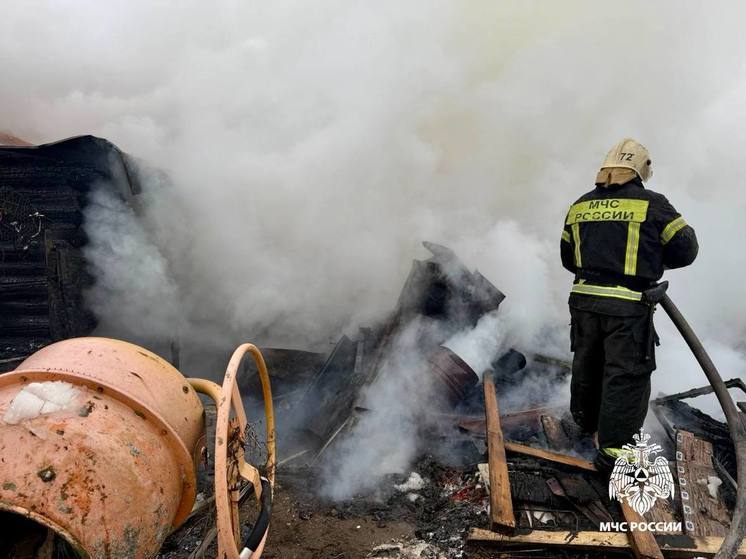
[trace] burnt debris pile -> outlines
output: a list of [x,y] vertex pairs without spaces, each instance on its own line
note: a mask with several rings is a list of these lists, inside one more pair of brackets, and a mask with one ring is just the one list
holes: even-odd
[[[410,376],[407,386],[417,392],[427,394],[426,405],[421,405],[422,397],[412,398],[412,415],[420,421],[430,440],[434,437],[452,442],[470,451],[460,453],[458,458],[474,459],[478,444],[463,445],[464,437],[459,433],[458,423],[483,414],[483,401],[479,384],[483,370],[476,371],[460,356],[444,344],[455,335],[475,328],[481,319],[496,312],[506,296],[480,273],[468,270],[451,250],[441,245],[425,242],[424,246],[433,254],[429,259],[414,261],[395,308],[384,322],[374,327],[361,328],[355,339],[343,335],[307,385],[296,391],[294,399],[283,398],[282,404],[290,410],[302,410],[301,414],[293,417],[286,434],[292,442],[287,454],[297,455],[300,463],[312,464],[337,443],[350,434],[361,417],[373,411],[367,393],[374,385],[388,382],[397,383],[396,376]],[[562,383],[569,371],[567,365],[551,358],[532,355],[528,357],[514,349],[502,350],[500,340],[496,339],[489,350],[495,355],[488,370],[504,387],[517,386],[533,375],[542,375]],[[405,367],[391,363],[407,351],[414,354],[406,359]],[[443,448],[424,445],[422,452],[433,452]]]
[[[735,499],[735,457],[727,426],[681,401],[706,392],[705,388],[654,400],[652,408],[663,427],[653,432],[674,476],[673,498],[660,500],[642,515],[623,500],[609,498],[609,480],[592,464],[595,448],[592,438],[578,429],[564,405],[555,404],[546,390],[531,390],[532,380],[540,378],[558,391],[566,390],[570,366],[562,360],[503,346],[496,337],[489,366],[476,371],[447,344],[454,334],[471,330],[486,316],[497,314],[505,296],[481,274],[469,271],[450,249],[425,242],[433,257],[415,262],[393,312],[384,323],[372,328],[361,328],[356,338],[342,337],[308,383],[281,402],[285,410],[302,410],[287,425],[281,439],[280,476],[290,484],[304,478],[305,491],[319,484],[309,480],[330,457],[351,438],[371,435],[356,426],[376,415],[375,405],[386,407],[386,402],[365,397],[379,383],[396,383],[396,376],[412,374],[408,367],[390,366],[394,356],[416,346],[419,359],[403,361],[420,371],[405,388],[426,392],[426,407],[415,397],[405,421],[417,423],[416,452],[408,468],[383,476],[373,491],[359,491],[336,502],[334,510],[351,516],[367,510],[382,519],[409,518],[416,526],[417,541],[432,548],[433,557],[482,557],[496,546],[519,555],[526,549],[540,549],[548,556],[567,554],[630,555],[653,557],[715,554],[728,530]],[[405,557],[406,544],[395,544],[370,556]],[[633,523],[647,525],[652,531],[600,531]],[[384,448],[377,456],[383,462],[389,449]],[[730,381],[728,386],[744,389],[738,381]],[[519,389],[520,400],[511,396]]]

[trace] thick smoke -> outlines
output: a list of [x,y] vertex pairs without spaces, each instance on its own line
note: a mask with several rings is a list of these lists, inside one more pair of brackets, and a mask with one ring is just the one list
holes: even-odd
[[346,499],[361,491],[369,491],[378,487],[383,475],[404,472],[421,450],[422,434],[425,427],[426,417],[424,411],[433,407],[434,398],[437,394],[433,387],[432,376],[428,374],[428,363],[419,346],[423,333],[438,336],[439,322],[421,318],[409,323],[394,341],[376,381],[365,390],[361,404],[365,411],[355,415],[352,427],[340,443],[332,447],[327,456],[322,456],[323,492],[334,499]]
[[96,309],[107,309],[108,313],[100,313],[100,328],[115,335],[121,328],[123,334],[139,325],[138,338],[159,340],[168,331],[163,329],[169,325],[178,325],[181,320],[181,309],[179,305],[179,290],[169,276],[167,262],[150,240],[147,232],[133,210],[110,188],[101,184],[93,190],[87,211],[87,228],[89,239],[84,251],[92,267],[92,272],[96,279],[96,288],[89,293],[88,302]]
[[[0,22],[0,126],[36,143],[89,132],[103,137],[169,173],[171,186],[147,179],[138,222],[114,200],[98,194],[87,223],[94,241],[89,252],[101,280],[90,298],[109,329],[137,341],[145,334],[166,339],[178,330],[187,341],[250,339],[266,344],[317,349],[341,331],[378,319],[393,306],[412,257],[425,256],[418,245],[423,238],[446,244],[508,294],[497,323],[502,343],[567,356],[565,303],[571,278],[559,265],[559,234],[567,205],[589,188],[607,148],[621,137],[634,136],[651,149],[656,173],[649,185],[667,195],[699,233],[702,254],[691,269],[669,273],[674,298],[703,337],[726,377],[745,376],[746,299],[742,290],[746,259],[741,243],[746,233],[743,147],[746,143],[744,3],[722,2],[716,11],[704,3],[631,1],[624,4],[415,0],[408,2],[322,1],[307,2],[48,2],[7,4]],[[704,384],[704,379],[666,318],[658,316],[662,347],[653,393]]]

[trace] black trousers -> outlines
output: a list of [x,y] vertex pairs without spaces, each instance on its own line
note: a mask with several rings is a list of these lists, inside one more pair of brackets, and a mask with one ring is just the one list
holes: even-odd
[[571,413],[576,423],[588,433],[598,432],[599,448],[619,448],[624,444],[633,442],[632,435],[638,432],[646,417],[650,393],[650,375],[655,368],[654,345],[655,333],[652,329],[651,309],[645,304],[619,300],[605,300],[598,297],[573,294],[570,299],[571,327],[571,348],[574,353],[571,384]]

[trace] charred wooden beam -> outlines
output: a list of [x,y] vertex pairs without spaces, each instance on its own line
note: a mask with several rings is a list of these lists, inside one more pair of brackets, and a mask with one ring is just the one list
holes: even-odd
[[0,265],[18,262],[26,263],[37,262],[43,262],[45,254],[41,242],[33,242],[26,248],[13,241],[0,241]]
[[688,534],[698,536],[725,536],[731,521],[730,515],[718,495],[718,486],[714,488],[714,495],[710,495],[710,484],[713,477],[720,480],[713,467],[713,451],[712,444],[696,437],[690,432],[679,430],[676,435],[676,460],[684,525],[684,531]]
[[45,291],[47,287],[46,277],[5,276],[0,276],[0,296],[5,297],[12,295],[21,295],[25,293],[36,291]]
[[0,313],[31,315],[46,314],[48,311],[48,302],[45,297],[41,297],[15,300],[0,301]]
[[11,277],[21,277],[45,274],[45,263],[41,260],[21,260],[10,262],[4,262],[0,257],[0,266],[2,270],[2,276]]
[[573,446],[569,438],[563,428],[560,420],[550,415],[541,415],[541,421],[544,433],[550,448],[561,451],[566,451],[572,449]]
[[4,336],[28,336],[49,335],[50,320],[48,315],[20,315],[13,313],[5,313],[0,316],[0,335]]
[[568,455],[562,454],[517,443],[511,442],[505,442],[504,448],[508,451],[545,460],[589,471],[597,471],[592,462]]
[[[659,397],[654,400],[655,404],[660,404],[671,401],[692,398],[712,393],[714,389],[710,384],[708,386],[697,388],[671,395]],[[724,382],[725,388],[739,388],[746,394],[746,384],[742,379],[734,378]]]

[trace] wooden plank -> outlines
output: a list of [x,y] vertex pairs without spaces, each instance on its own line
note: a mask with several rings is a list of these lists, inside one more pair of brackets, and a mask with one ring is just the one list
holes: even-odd
[[592,462],[575,457],[529,446],[517,443],[509,442],[505,442],[504,445],[505,450],[512,452],[534,457],[579,468],[590,471],[597,471]]
[[[724,538],[713,536],[702,536],[687,538],[692,540],[692,545],[682,545],[681,540],[686,536],[666,536],[658,535],[656,539],[665,556],[687,557],[714,556],[719,551],[723,544]],[[746,543],[743,543],[739,549],[736,557],[741,558],[746,558]]]
[[485,376],[484,385],[485,407],[487,433],[490,497],[490,518],[493,529],[511,530],[515,529],[515,523],[503,436],[501,428],[495,385],[491,378]]
[[676,435],[676,463],[684,523],[684,533],[694,536],[713,536],[724,537],[730,525],[731,518],[721,499],[711,496],[708,486],[710,478],[721,480],[712,465],[713,450],[710,442],[698,438],[690,432],[679,430]]
[[621,532],[590,532],[583,531],[575,533],[567,531],[534,530],[527,534],[506,535],[479,528],[471,528],[467,537],[468,542],[488,543],[517,546],[525,545],[534,546],[538,545],[547,546],[564,546],[591,549],[596,549],[600,547],[611,549],[624,550],[629,549],[630,545],[626,534]]
[[[649,522],[657,523],[661,522],[666,523],[679,523],[680,519],[674,512],[674,508],[670,500],[666,499],[660,499],[656,501],[655,506],[644,515],[645,520]],[[678,535],[683,534],[683,531],[667,531],[666,534],[673,535]]]
[[559,419],[550,415],[541,415],[541,422],[547,441],[552,449],[559,451],[566,451],[571,449],[573,445],[565,432]]
[[[502,534],[479,528],[471,528],[467,537],[467,542],[521,547],[522,546],[572,547],[590,549],[597,549],[602,547],[608,550],[627,550],[631,548],[631,543],[624,532],[603,532],[583,531],[579,532],[561,531],[549,531],[535,530],[527,534],[511,535]],[[656,536],[661,550],[666,557],[684,557],[711,556],[716,554],[722,545],[724,538],[716,537],[698,537],[686,538],[691,544],[684,542],[681,536]],[[739,549],[738,557],[746,557],[746,542]]]
[[[663,555],[660,549],[653,533],[648,531],[630,531],[627,533],[632,548],[635,555],[638,559],[662,559]],[[629,506],[630,505],[623,499],[620,504],[624,518],[627,523],[642,523],[646,522],[642,516]]]

